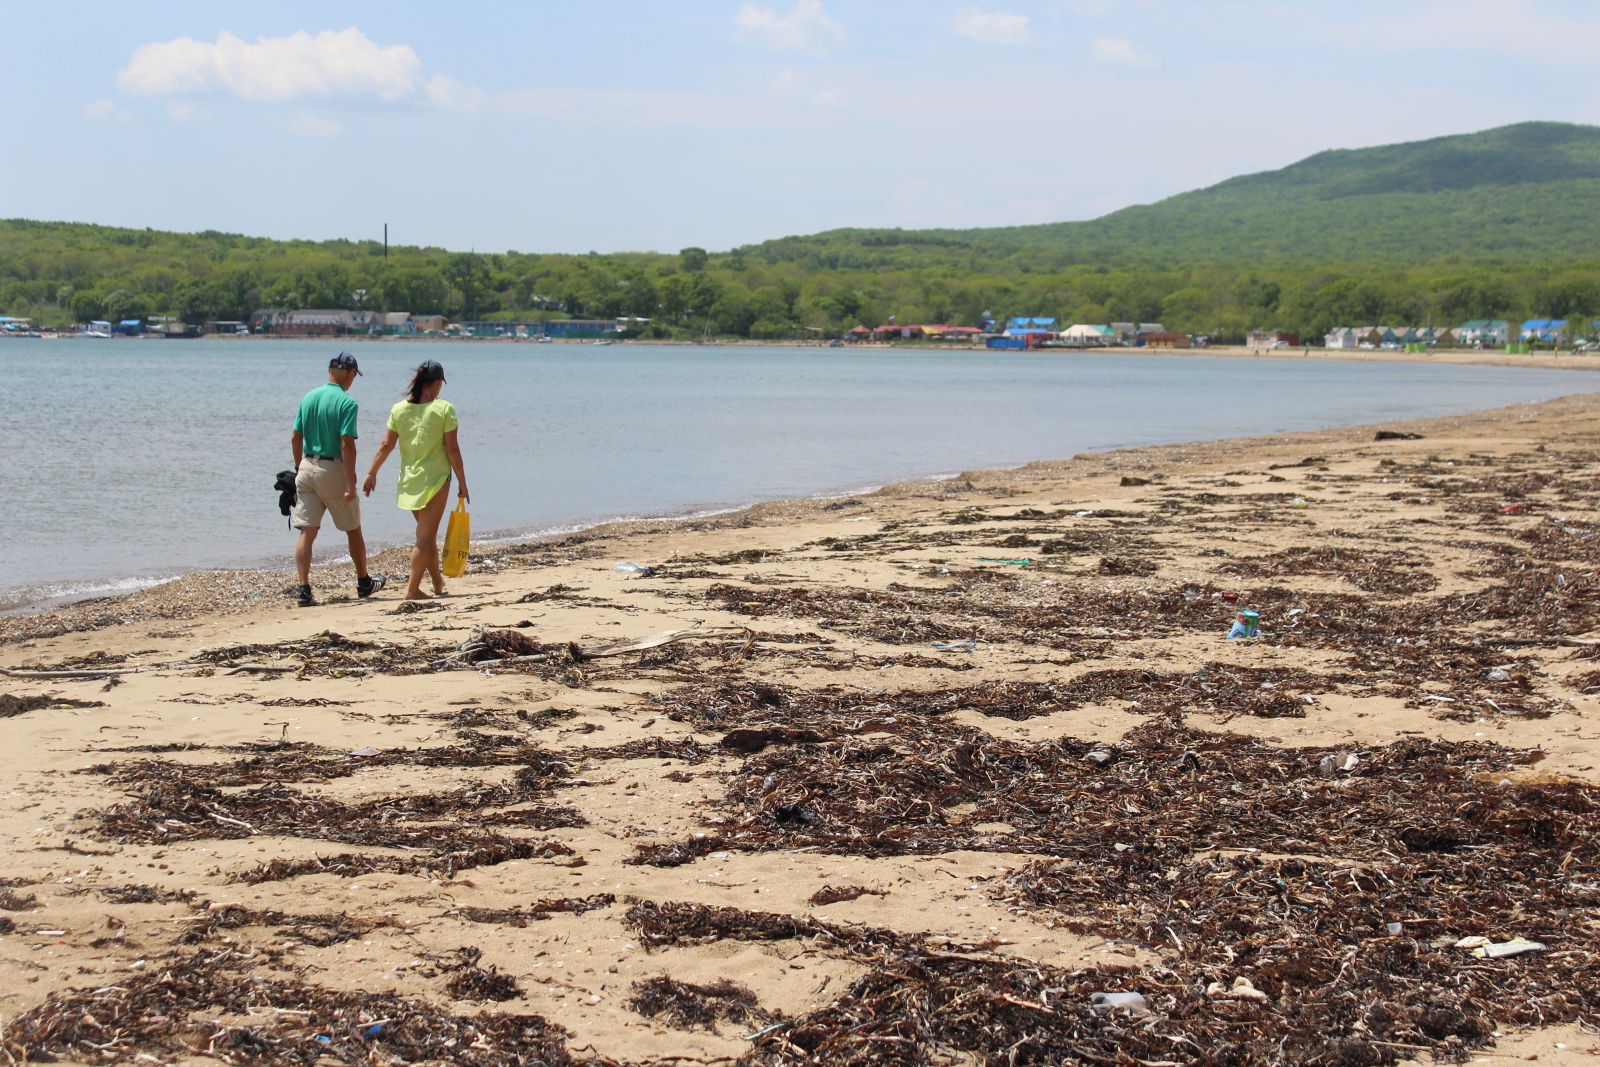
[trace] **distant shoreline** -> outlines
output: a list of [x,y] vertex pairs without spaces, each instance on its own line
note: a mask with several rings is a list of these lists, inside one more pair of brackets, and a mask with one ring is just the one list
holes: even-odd
[[[1142,348],[1118,347],[1046,348],[1033,351],[1067,357],[1090,354],[1133,358],[1178,357],[1331,361],[1521,367],[1591,371],[1600,370],[1600,352],[1540,351],[1515,356],[1501,350],[1437,349],[1424,353],[1378,350],[1332,350],[1321,348],[1290,347],[1273,349],[1215,345],[1202,348]],[[212,334],[197,338],[168,338],[149,336],[109,339],[151,341],[229,340],[242,342],[321,341],[339,345],[395,342],[452,344],[456,343],[539,344],[547,342],[507,337],[358,336],[305,336]],[[704,341],[612,339],[611,344],[670,347],[739,348],[831,348],[827,343],[808,340],[713,339]],[[987,353],[986,347],[968,342],[920,342],[912,344],[874,341],[847,343],[840,351],[938,351]],[[595,342],[587,338],[552,338],[549,344],[588,345]],[[75,339],[68,333],[51,338],[10,338],[15,341]]]

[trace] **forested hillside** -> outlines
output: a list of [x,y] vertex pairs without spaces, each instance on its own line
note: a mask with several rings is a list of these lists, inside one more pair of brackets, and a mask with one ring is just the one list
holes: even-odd
[[967,231],[839,230],[714,253],[571,255],[457,253],[435,248],[383,248],[378,242],[285,242],[219,233],[177,234],[70,223],[0,220],[0,313],[29,316],[48,324],[163,313],[194,321],[245,318],[261,307],[368,307],[466,318],[645,317],[656,336],[801,337],[887,321],[973,323],[984,313],[1053,315],[1069,321],[1160,321],[1175,329],[1235,336],[1252,327],[1277,327],[1316,335],[1335,325],[1378,322],[1450,324],[1470,317],[1600,317],[1600,128],[1532,122],[1464,136],[1369,149],[1323,152],[1279,171],[1250,175],[1087,222]]

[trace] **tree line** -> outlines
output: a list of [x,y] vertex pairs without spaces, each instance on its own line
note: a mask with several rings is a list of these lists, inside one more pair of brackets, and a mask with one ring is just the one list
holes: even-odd
[[1256,328],[1291,330],[1313,339],[1340,325],[1385,324],[1452,326],[1471,318],[1600,318],[1600,265],[1592,261],[1483,263],[1454,257],[1412,265],[1248,263],[1208,265],[1037,263],[908,239],[863,262],[857,240],[829,249],[825,236],[808,239],[804,255],[780,242],[715,253],[696,247],[670,253],[562,254],[474,253],[356,241],[279,241],[213,232],[186,234],[0,219],[0,314],[32,318],[46,327],[169,314],[187,322],[248,319],[261,308],[351,308],[443,314],[453,320],[648,319],[639,335],[657,338],[729,337],[763,339],[841,335],[857,324],[906,323],[976,324],[986,316],[1043,315],[1070,322],[1159,321],[1169,329],[1230,339]]

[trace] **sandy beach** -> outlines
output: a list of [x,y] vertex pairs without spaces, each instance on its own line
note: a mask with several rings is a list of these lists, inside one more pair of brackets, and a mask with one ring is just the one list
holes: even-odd
[[[1600,393],[1451,419],[1103,453],[830,500],[768,504],[709,520],[619,526],[485,551],[439,601],[356,600],[348,571],[318,570],[319,608],[293,608],[288,573],[224,572],[0,623],[0,1026],[0,1056],[77,1062],[834,1063],[1376,1064],[1428,1058],[1578,1064],[1600,1055],[1600,595]],[[1260,637],[1225,640],[1237,610],[1260,612]],[[1600,358],[1560,356],[1550,366],[1600,365]],[[393,549],[374,569],[404,571]]]

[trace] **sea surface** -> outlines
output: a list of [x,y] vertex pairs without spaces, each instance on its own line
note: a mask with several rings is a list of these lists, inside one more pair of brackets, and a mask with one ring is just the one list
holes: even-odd
[[[273,476],[291,465],[289,434],[300,395],[325,380],[327,360],[343,347],[358,356],[364,373],[351,391],[361,405],[358,471],[363,477],[393,405],[418,361],[438,358],[447,370],[446,396],[459,411],[475,538],[510,538],[569,530],[616,518],[691,515],[772,499],[844,493],[902,480],[1065,457],[1090,450],[1279,432],[1458,413],[1600,389],[1600,378],[1581,371],[1351,362],[972,351],[459,342],[68,339],[0,339],[0,361],[12,426],[0,521],[8,564],[0,575],[0,609],[137,588],[194,569],[292,566],[293,534],[278,511]],[[364,509],[364,530],[374,547],[408,542],[413,520],[393,503],[398,457],[390,459]],[[345,539],[328,525],[317,542],[319,561],[343,556]]]

